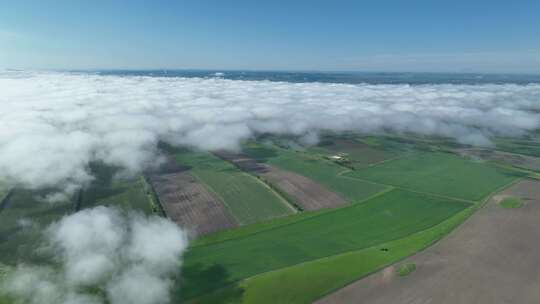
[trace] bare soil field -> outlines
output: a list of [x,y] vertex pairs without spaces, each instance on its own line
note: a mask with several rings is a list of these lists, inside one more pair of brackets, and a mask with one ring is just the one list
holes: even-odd
[[224,205],[224,204],[215,194],[210,191],[188,172],[180,172],[156,175],[150,177],[151,182],[168,217],[183,227],[187,228],[194,237],[207,234],[239,226]]
[[517,167],[535,171],[540,171],[540,158],[536,157],[517,154],[513,153],[491,150],[485,149],[472,148],[468,149],[459,149],[455,150],[458,154],[464,156],[464,157],[475,158],[488,161],[510,165]]
[[335,208],[343,206],[347,204],[347,201],[335,193],[328,190],[321,185],[301,175],[288,171],[283,170],[273,167],[269,167],[269,170],[261,175],[261,177],[294,199],[297,204],[304,210],[315,210],[327,208]]
[[219,152],[218,156],[234,164],[242,170],[256,175],[291,198],[304,210],[308,211],[326,208],[335,208],[343,206],[348,203],[345,199],[312,180],[296,173],[279,169],[269,165],[259,163],[245,155],[223,152]]
[[[459,304],[538,303],[540,296],[540,221],[540,181],[525,180],[519,182],[491,198],[484,208],[480,209],[448,236],[429,248],[403,261],[356,282],[316,302],[320,304],[342,303],[399,304]],[[514,209],[503,209],[499,204],[507,196],[520,198],[525,204],[520,208]],[[415,263],[416,270],[405,276],[399,276],[397,270],[402,264]]]

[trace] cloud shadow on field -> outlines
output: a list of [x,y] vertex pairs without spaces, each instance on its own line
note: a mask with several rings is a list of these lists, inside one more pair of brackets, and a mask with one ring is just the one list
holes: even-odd
[[238,285],[238,282],[233,281],[227,269],[221,265],[215,264],[208,266],[204,266],[201,264],[195,264],[193,265],[185,266],[182,270],[181,278],[177,282],[173,298],[178,299],[188,299],[182,302],[191,303],[239,303],[244,293],[244,289]]
[[256,146],[258,147],[249,147],[244,149],[250,157],[254,158],[257,162],[266,163],[270,159],[278,156],[277,152],[273,149],[268,147],[260,146]]

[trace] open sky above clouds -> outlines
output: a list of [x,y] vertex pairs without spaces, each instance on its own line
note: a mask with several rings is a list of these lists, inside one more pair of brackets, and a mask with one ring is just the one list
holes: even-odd
[[298,83],[230,80],[218,78],[184,78],[168,77],[104,76],[80,73],[20,72],[0,72],[0,179],[34,188],[60,186],[69,193],[93,179],[87,165],[93,161],[100,161],[123,168],[127,172],[137,173],[158,160],[157,142],[162,141],[179,146],[187,146],[205,150],[237,149],[241,141],[262,133],[285,134],[313,139],[321,130],[344,131],[349,130],[370,133],[389,131],[446,136],[466,144],[489,146],[493,135],[521,136],[540,127],[540,85],[491,84],[475,85],[393,85]]
[[280,1],[160,0],[107,1],[59,0],[55,1],[20,0],[16,1],[0,1],[0,67],[34,69],[129,68],[133,69],[150,68],[257,69],[305,70],[422,71],[489,72],[540,73],[540,2],[536,0],[495,1],[491,0],[465,0],[443,1],[415,0],[406,1],[396,0],[370,1],[339,0],[335,1],[311,0]]

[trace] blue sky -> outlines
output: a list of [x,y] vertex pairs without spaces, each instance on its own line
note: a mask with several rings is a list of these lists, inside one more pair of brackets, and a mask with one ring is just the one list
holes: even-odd
[[455,72],[509,72],[540,73],[540,1],[455,0],[451,1],[387,1],[274,1],[256,0],[138,1],[100,1],[58,0],[52,1],[0,0],[0,68],[50,69],[149,68],[304,70],[414,71]]

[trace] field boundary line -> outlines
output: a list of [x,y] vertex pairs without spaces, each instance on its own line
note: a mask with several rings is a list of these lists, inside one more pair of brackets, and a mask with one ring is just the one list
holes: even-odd
[[[386,264],[367,274],[340,287],[330,291],[317,298],[314,302],[325,297],[354,283],[382,270],[383,269],[391,265],[398,263],[407,259],[426,250],[444,239],[444,238],[457,229],[474,215],[477,211],[485,206],[491,199],[495,195],[501,192],[519,182],[527,178],[519,178],[498,188],[483,199],[468,207],[453,216],[438,224],[429,228],[421,230],[410,235],[404,238],[415,236],[415,234],[424,233],[438,225],[442,225],[446,222],[448,222],[456,216],[458,222],[440,236],[419,250],[402,258]],[[460,213],[464,214],[462,219],[457,218]],[[379,245],[384,245],[384,243]],[[361,249],[360,251],[365,249]]]
[[15,190],[14,188],[10,188],[10,190],[9,188],[1,199],[0,202],[0,213],[4,210],[10,198]]
[[[362,168],[357,169],[360,170],[367,168],[375,167],[382,164],[400,159],[404,158],[409,157],[414,154],[412,153],[414,152],[407,152],[403,155],[402,155],[394,157],[384,160],[370,164]],[[355,170],[350,170],[353,171]]]
[[480,201],[481,201],[481,199],[477,201],[473,200],[470,200],[443,195],[434,193],[415,190],[408,188],[396,185],[390,184],[386,184],[372,181],[356,177],[343,175],[350,172],[354,172],[353,170],[349,170],[347,171],[343,171],[340,176],[344,178],[356,180],[382,186],[391,187],[401,190],[409,192],[421,194],[429,196],[443,198],[451,200],[463,202],[470,203],[474,204]]
[[[242,239],[265,232],[274,230],[278,229],[292,225],[325,215],[331,213],[339,211],[347,208],[351,208],[358,204],[360,204],[377,197],[381,195],[385,194],[395,189],[391,187],[386,187],[390,189],[385,189],[379,192],[374,194],[371,196],[352,204],[348,204],[340,208],[326,209],[322,209],[323,211],[322,213],[296,221],[273,227],[268,228],[241,236],[209,243],[195,246],[191,247],[193,248],[197,247],[198,248],[231,241],[235,240]],[[307,213],[309,212],[300,212],[296,214]],[[321,211],[321,209],[320,209],[316,211]]]
[[[189,174],[193,176],[201,185],[201,186],[205,188],[209,191],[216,195],[216,197],[220,199],[222,203],[225,207],[230,216],[234,219],[236,223],[240,226],[242,225],[239,219],[235,216],[230,207],[221,195],[218,193],[209,185],[201,178],[198,176],[195,170],[190,170]],[[230,228],[233,229],[235,228]],[[228,230],[230,229],[225,229]]]
[[[213,293],[245,281],[248,281],[267,274],[280,271],[318,261],[322,261],[341,256],[352,254],[386,245],[386,244],[408,238],[425,232],[438,226],[442,226],[462,213],[464,217],[450,229],[444,234],[434,240],[426,245],[421,249],[400,259],[384,264],[372,271],[344,285],[326,293],[317,299],[320,299],[355,282],[381,270],[390,265],[397,263],[410,257],[432,246],[458,227],[464,222],[473,214],[476,212],[474,205],[465,208],[457,213],[447,218],[443,221],[435,224],[427,228],[412,233],[400,238],[392,239],[382,243],[367,247],[344,251],[340,253],[329,255],[314,259],[305,261],[291,265],[267,271],[255,274],[255,275],[233,281],[223,286],[210,291],[209,293]],[[192,300],[202,296],[195,296],[186,300]]]
[[490,200],[491,200],[493,196],[522,181],[529,179],[526,177],[521,177],[523,178],[518,178],[515,180],[503,186],[492,192],[482,200],[478,202],[477,209],[480,209],[487,205]]
[[[245,175],[259,183],[277,197],[282,203],[284,205],[289,209],[291,210],[293,215],[294,214],[301,212],[297,209],[286,199],[279,193],[264,181],[260,178],[257,176],[241,170],[240,173]],[[282,214],[284,215],[269,218],[269,219],[281,217],[291,215],[289,214]]]
[[142,183],[143,193],[147,198],[148,202],[150,205],[154,213],[158,213],[165,218],[169,218],[169,216],[165,210],[159,196],[155,190],[153,185],[149,179],[145,174],[141,174],[139,182]]
[[[263,179],[258,175],[247,171],[242,168],[237,164],[227,159],[222,157],[219,154],[213,153],[211,154],[232,165],[239,170],[239,172],[247,175],[251,178],[255,179],[259,182],[265,187],[269,189],[271,193],[272,193],[280,199],[285,206],[292,210],[292,215],[300,212],[303,210],[300,210],[293,204],[283,195],[271,186],[270,183]],[[258,161],[248,156],[247,157],[258,163]],[[287,216],[287,214],[283,215],[278,217]]]
[[[315,302],[340,290],[363,279],[380,271],[385,268],[403,261],[409,258],[426,250],[441,241],[447,236],[458,228],[473,215],[477,212],[476,206],[473,205],[466,208],[451,217],[447,218],[446,220],[435,225],[429,228],[416,232],[405,237],[406,238],[415,236],[416,234],[425,233],[439,225],[448,224],[453,226],[448,229],[441,234],[423,247],[419,250],[412,253],[396,260],[382,265],[373,271],[369,272],[364,275],[341,286],[330,291],[326,292],[312,302]],[[457,222],[452,224],[450,221],[455,218]],[[388,242],[398,241],[402,239],[397,239]],[[463,218],[458,218],[461,214]],[[388,243],[383,243],[383,245]],[[376,247],[374,246],[369,248]]]

